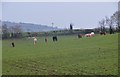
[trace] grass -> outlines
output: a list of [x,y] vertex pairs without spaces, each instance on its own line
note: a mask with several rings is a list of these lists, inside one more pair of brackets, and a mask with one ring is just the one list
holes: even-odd
[[78,39],[77,36],[58,36],[58,42],[52,42],[52,40],[50,36],[49,39],[48,43],[45,43],[44,41],[44,37],[39,37],[36,45],[33,45],[33,39],[29,39],[25,38],[24,39],[14,40],[16,45],[15,49],[11,47],[10,44],[12,40],[3,40],[3,50],[2,55],[3,53],[2,61],[3,59],[2,70],[2,74],[5,75],[117,75],[118,73],[118,38],[117,40],[118,34],[113,34],[115,35],[111,35],[101,36],[99,35],[95,37],[91,38],[85,38]]
[[2,74],[2,40],[0,40],[0,77]]

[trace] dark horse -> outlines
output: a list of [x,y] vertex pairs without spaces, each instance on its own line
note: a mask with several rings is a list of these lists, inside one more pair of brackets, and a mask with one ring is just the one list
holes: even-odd
[[57,39],[58,41],[57,36],[53,36],[53,41],[57,41]]
[[106,35],[106,32],[100,32],[100,35]]
[[14,42],[11,43],[12,47],[16,47],[15,46]]
[[78,34],[78,38],[82,38],[82,35],[80,34]]

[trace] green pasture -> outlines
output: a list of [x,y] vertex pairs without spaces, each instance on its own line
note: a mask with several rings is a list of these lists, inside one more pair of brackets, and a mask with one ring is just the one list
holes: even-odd
[[0,77],[2,74],[2,40],[0,40]]
[[[3,40],[2,43],[2,74],[5,75],[117,75],[118,73],[118,34],[114,34],[110,35],[102,36],[98,35],[94,37],[85,37],[78,39],[77,36],[58,36],[58,41],[53,43],[52,38],[53,37],[49,37],[48,42],[49,43],[45,43],[44,41],[44,37],[39,37],[37,38],[38,40],[36,45],[33,44],[33,39],[31,38],[17,39],[7,40]],[[11,47],[11,42],[14,41],[16,46],[14,47],[15,48]]]

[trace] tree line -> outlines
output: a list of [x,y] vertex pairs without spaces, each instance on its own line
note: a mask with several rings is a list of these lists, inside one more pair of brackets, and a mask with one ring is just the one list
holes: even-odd
[[22,31],[23,33],[21,26],[20,25],[10,26],[9,27],[5,24],[3,24],[2,27],[2,37],[3,39],[14,38],[21,38],[22,36]]
[[99,21],[99,25],[98,29],[103,32],[105,32],[109,31],[110,34],[114,34],[114,32],[120,32],[120,11],[118,11],[114,13],[111,17],[107,17],[107,16],[101,20]]

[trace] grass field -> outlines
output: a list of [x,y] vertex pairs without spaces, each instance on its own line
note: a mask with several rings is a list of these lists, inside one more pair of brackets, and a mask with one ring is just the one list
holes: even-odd
[[2,74],[2,40],[0,40],[0,77]]
[[16,45],[15,49],[11,47],[10,44],[12,40],[3,40],[3,49],[2,56],[3,54],[2,74],[5,75],[114,75],[118,74],[118,34],[113,34],[115,35],[111,35],[101,36],[99,35],[94,37],[88,38],[83,37],[85,38],[78,39],[77,36],[58,36],[58,42],[52,42],[52,40],[50,36],[49,39],[48,43],[45,43],[43,37],[39,37],[36,45],[33,45],[33,39],[25,39],[14,40]]

